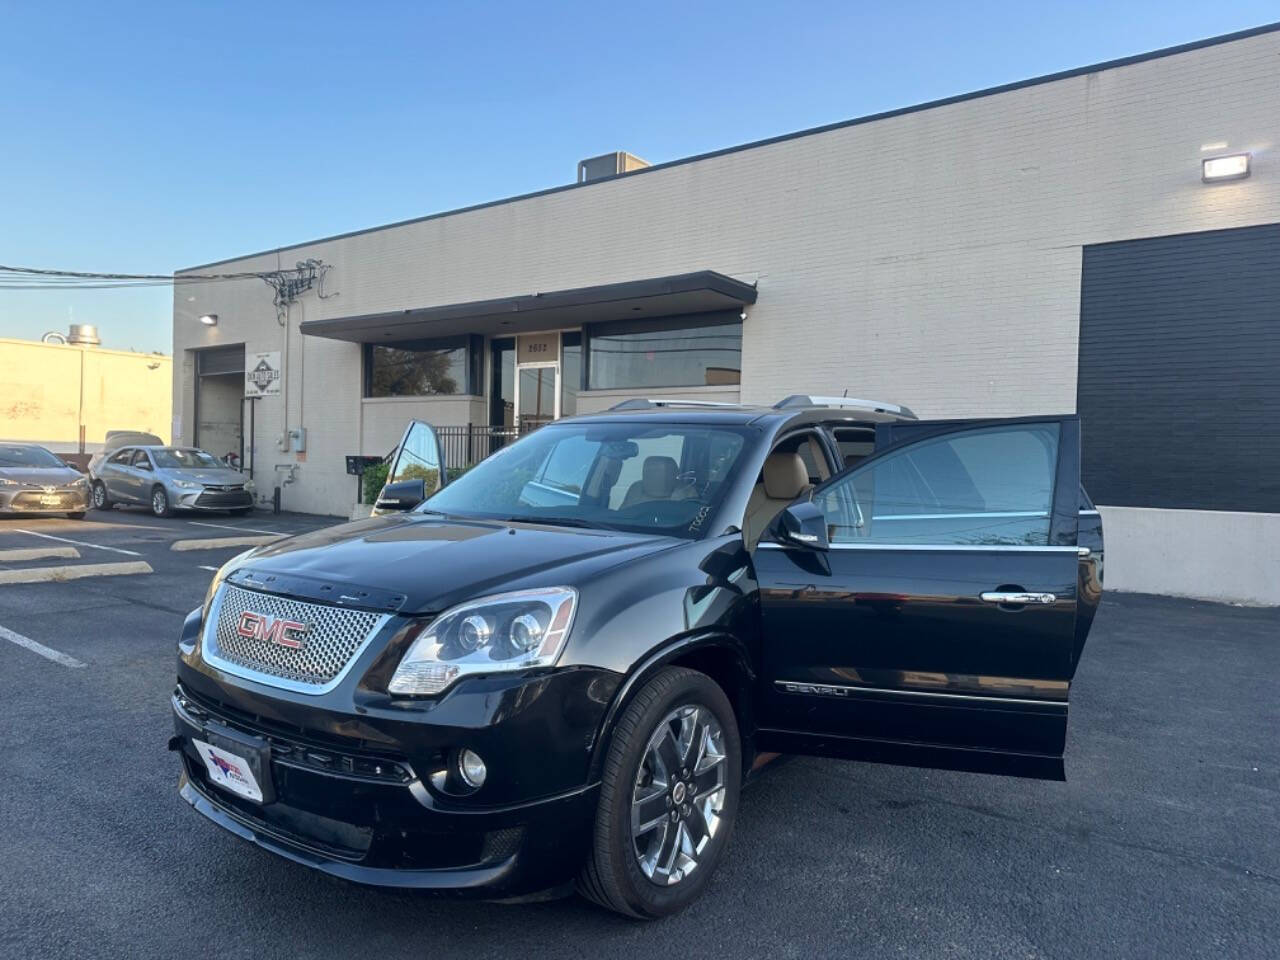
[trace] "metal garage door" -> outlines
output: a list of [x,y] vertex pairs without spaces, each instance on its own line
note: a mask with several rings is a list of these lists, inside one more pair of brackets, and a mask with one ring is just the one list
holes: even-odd
[[1262,226],[1094,245],[1084,248],[1077,408],[1083,419],[1083,480],[1095,502],[1109,505],[1280,513],[1280,223]]

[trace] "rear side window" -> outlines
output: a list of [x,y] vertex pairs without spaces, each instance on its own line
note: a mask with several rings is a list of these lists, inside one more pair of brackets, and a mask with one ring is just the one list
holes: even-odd
[[113,455],[110,459],[110,463],[121,465],[128,465],[133,457],[133,450],[126,449]]
[[1047,545],[1058,449],[1058,424],[1047,423],[976,429],[918,442],[854,470],[818,493],[815,501],[826,515],[831,542],[958,545]]
[[837,428],[832,431],[844,467],[849,467],[855,465],[873,453],[875,449],[875,437],[874,430],[859,428]]

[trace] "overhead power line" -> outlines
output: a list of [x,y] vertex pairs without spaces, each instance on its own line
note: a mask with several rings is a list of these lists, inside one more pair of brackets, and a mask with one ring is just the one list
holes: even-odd
[[0,265],[0,289],[66,289],[70,288],[103,289],[118,287],[181,285],[254,279],[270,282],[281,277],[301,276],[312,273],[321,266],[320,261],[305,261],[290,269],[226,273],[196,274],[135,274],[75,271]]
[[298,296],[315,286],[321,299],[334,295],[324,293],[324,280],[329,266],[320,260],[310,258],[296,263],[295,267],[263,271],[246,271],[226,273],[142,274],[110,273],[62,270],[0,265],[0,290],[96,290],[169,286],[178,287],[200,284],[260,279],[273,289],[278,318],[282,322],[288,304],[295,302]]

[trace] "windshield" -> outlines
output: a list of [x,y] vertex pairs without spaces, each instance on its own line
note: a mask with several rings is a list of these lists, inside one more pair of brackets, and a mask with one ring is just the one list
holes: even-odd
[[32,445],[18,445],[0,444],[0,469],[9,468],[64,468],[65,464],[44,448]]
[[193,449],[164,448],[149,450],[158,468],[225,468],[225,464],[203,450]]
[[546,426],[488,458],[430,498],[420,509],[458,516],[532,521],[690,537],[698,536],[707,517],[717,505],[740,460],[747,438],[746,428],[646,422],[568,423]]

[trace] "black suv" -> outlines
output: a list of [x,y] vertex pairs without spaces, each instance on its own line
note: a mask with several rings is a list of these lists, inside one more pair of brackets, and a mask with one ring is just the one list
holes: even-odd
[[508,899],[571,883],[597,903],[636,917],[656,917],[686,906],[706,885],[732,834],[743,781],[771,753],[811,755],[1062,780],[1069,687],[1102,591],[1101,521],[1079,485],[1080,425],[1076,416],[922,422],[895,404],[794,396],[772,408],[631,401],[605,413],[552,422],[501,450],[451,482],[433,429],[417,422],[405,433],[376,517],[258,547],[223,566],[183,629],[173,705],[183,798],[219,826],[289,859],[357,882]]

